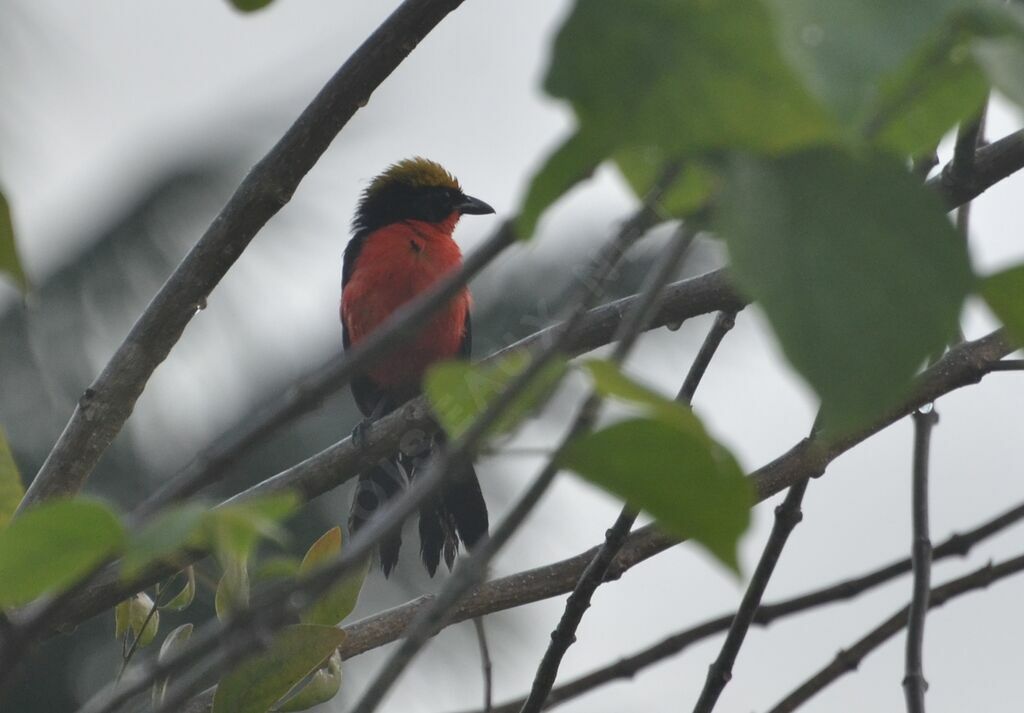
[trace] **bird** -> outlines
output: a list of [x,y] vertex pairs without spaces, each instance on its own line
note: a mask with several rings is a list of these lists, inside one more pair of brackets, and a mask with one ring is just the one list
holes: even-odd
[[[352,237],[344,250],[340,314],[345,351],[364,340],[403,305],[417,297],[462,263],[462,254],[452,235],[461,216],[493,214],[495,209],[483,201],[465,194],[456,178],[440,164],[421,156],[395,162],[368,183],[359,200],[351,227]],[[356,431],[420,393],[424,374],[436,362],[455,358],[469,360],[472,346],[471,299],[466,287],[430,317],[418,334],[353,377],[349,386],[364,419]],[[441,492],[419,508],[420,557],[432,578],[443,555],[450,571],[462,543],[469,550],[489,531],[487,509],[474,468],[471,463],[452,476]],[[365,469],[358,478],[349,517],[349,533],[357,532],[387,501],[400,493],[421,472],[431,451],[444,446],[445,437],[441,431],[414,454],[401,451]],[[381,569],[387,578],[398,561],[402,537],[400,532],[379,543],[378,554]]]

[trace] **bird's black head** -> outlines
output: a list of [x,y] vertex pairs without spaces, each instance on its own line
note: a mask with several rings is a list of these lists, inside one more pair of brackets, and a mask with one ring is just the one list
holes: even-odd
[[494,212],[493,208],[478,199],[468,196],[462,191],[456,178],[437,163],[424,158],[417,157],[398,162],[372,180],[363,193],[356,212],[352,227],[354,234],[364,234],[389,224],[406,220],[419,220],[429,222],[441,222],[453,214],[488,214]]

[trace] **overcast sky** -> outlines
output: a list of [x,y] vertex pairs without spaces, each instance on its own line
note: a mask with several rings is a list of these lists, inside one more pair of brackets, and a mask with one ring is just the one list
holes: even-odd
[[[43,275],[80,239],[133,196],[138,185],[181,157],[236,149],[255,159],[273,143],[332,72],[395,4],[280,0],[265,12],[242,17],[221,0],[117,1],[7,0],[14,3],[13,21],[0,31],[0,82],[12,92],[0,114],[0,177],[16,212],[21,246],[30,274]],[[224,282],[225,291],[265,290],[273,295],[238,328],[259,336],[256,358],[285,361],[298,373],[335,348],[340,259],[353,206],[362,184],[393,160],[416,154],[431,156],[455,171],[466,189],[507,215],[516,208],[531,170],[571,124],[570,112],[538,93],[549,41],[568,2],[471,0],[443,23],[375,94],[300,187],[294,204],[269,226]],[[903,422],[838,460],[807,492],[804,522],[795,532],[769,589],[768,600],[860,572],[909,552],[910,425]],[[942,400],[933,449],[932,530],[937,541],[1023,499],[1019,405],[1024,395],[1020,376],[1000,373]],[[636,650],[679,628],[735,607],[742,590],[738,582],[686,545],[638,567],[618,582],[601,588],[562,669],[569,676]],[[777,456],[807,432],[815,408],[807,390],[783,362],[756,309],[747,309],[714,362],[694,404],[714,432],[752,469]],[[1019,709],[1024,577],[954,602],[928,618],[925,659],[931,712]],[[865,598],[752,632],[718,709],[724,711],[764,710],[908,599],[911,582],[903,579]],[[229,422],[245,404],[245,382],[233,376],[231,346],[201,341],[196,323],[140,402],[139,421],[168,412],[184,432],[201,411],[207,420]],[[576,553],[598,542],[620,506],[610,498],[566,475],[494,567],[502,574]],[[566,711],[677,710],[695,700],[718,640],[650,669],[632,682],[607,686],[567,707]],[[977,202],[973,216],[972,257],[981,272],[1024,259],[1023,178],[1003,182]],[[808,711],[899,710],[902,706],[902,636],[806,707]],[[605,170],[550,215],[530,251],[565,250],[558,238],[581,220],[609,232],[632,202],[613,170]],[[524,692],[563,604],[557,599],[515,614],[518,641],[494,645],[497,700]],[[459,671],[463,685],[432,686],[448,661],[427,651],[390,698],[386,709],[414,713],[465,708],[480,700],[476,670]],[[667,393],[674,393],[709,321],[699,320],[674,333],[663,330],[644,339],[629,368]],[[1019,554],[1024,537],[1017,529],[980,548],[969,562],[942,562],[932,570],[938,583],[985,561]],[[520,457],[485,461],[483,477],[523,484],[539,462]],[[221,382],[224,398],[211,405],[205,387],[181,391],[184,370],[199,364]],[[760,506],[743,549],[748,572],[770,526],[770,507]],[[1020,118],[997,102],[989,124],[992,138],[1019,127]],[[495,222],[482,219],[459,227],[460,243],[470,248]],[[967,335],[978,337],[993,325],[979,307],[968,312]],[[358,690],[369,669],[353,665],[345,684]],[[550,428],[526,427],[521,442],[538,443]]]

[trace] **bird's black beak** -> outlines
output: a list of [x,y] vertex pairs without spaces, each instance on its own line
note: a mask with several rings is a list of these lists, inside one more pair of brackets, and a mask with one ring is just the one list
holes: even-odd
[[477,215],[492,214],[496,211],[488,204],[476,198],[469,196],[463,196],[461,200],[455,207],[461,214],[472,214]]

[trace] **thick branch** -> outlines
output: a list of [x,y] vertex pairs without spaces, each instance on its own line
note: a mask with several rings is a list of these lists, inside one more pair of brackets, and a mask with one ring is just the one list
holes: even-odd
[[61,436],[32,483],[20,509],[53,497],[77,493],[132,411],[151,374],[167,356],[198,309],[262,227],[289,201],[297,186],[357,110],[368,102],[370,95],[445,16],[460,5],[463,0],[406,0],[356,51],[334,75],[270,152],[254,166],[214,221],[151,302],[94,383],[85,392]]

